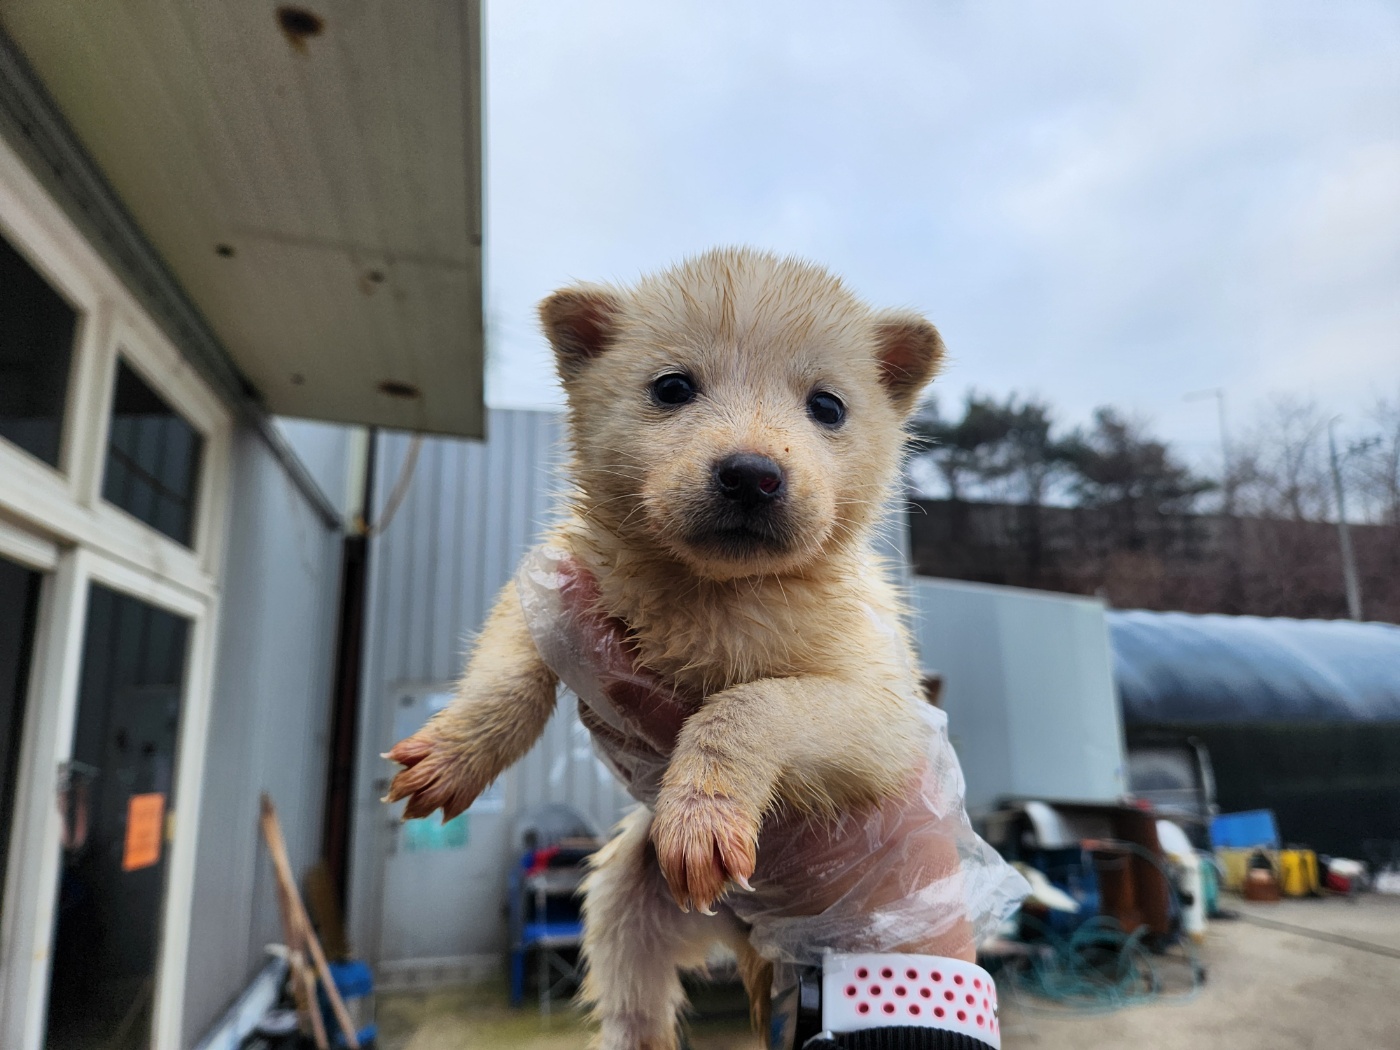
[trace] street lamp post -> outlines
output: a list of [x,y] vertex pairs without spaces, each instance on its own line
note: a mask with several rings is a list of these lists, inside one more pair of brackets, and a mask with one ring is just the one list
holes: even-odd
[[1337,506],[1337,523],[1344,581],[1349,615],[1351,619],[1359,622],[1362,618],[1362,602],[1353,549],[1346,516],[1344,497],[1344,489],[1335,439],[1334,427],[1338,417],[1333,417],[1328,424],[1328,432],[1331,470]]

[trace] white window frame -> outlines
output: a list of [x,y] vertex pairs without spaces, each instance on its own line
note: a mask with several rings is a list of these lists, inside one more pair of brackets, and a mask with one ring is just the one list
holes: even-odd
[[[46,1025],[54,911],[58,892],[61,823],[55,802],[58,773],[71,756],[88,598],[94,582],[179,615],[190,622],[177,755],[174,811],[156,977],[152,1040],[153,1050],[179,1050],[201,794],[205,762],[231,474],[232,414],[171,343],[6,143],[0,139],[0,232],[79,312],[57,470],[0,438],[0,554],[45,573],[27,703],[0,934],[0,1047],[40,1050]],[[114,381],[119,356],[204,438],[190,548],[176,542],[100,498]]]
[[57,545],[0,518],[0,556],[29,569],[50,573],[58,567],[59,550]]

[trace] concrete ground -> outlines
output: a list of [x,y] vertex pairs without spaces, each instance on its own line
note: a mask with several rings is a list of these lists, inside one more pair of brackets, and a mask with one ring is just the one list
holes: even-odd
[[[400,994],[380,996],[377,1007],[381,1036],[377,1050],[584,1050],[591,1032],[580,1012],[567,1004],[556,1003],[549,1019],[542,1018],[533,1001],[517,1011],[507,1004],[505,984],[458,988],[425,994]],[[748,1002],[737,987],[697,993],[698,1004],[706,1016],[696,1022],[689,1034],[691,1050],[757,1050],[761,1045],[751,1033],[745,1014]]]
[[1058,1017],[1011,995],[1003,996],[1003,1046],[1008,1050],[1176,1050],[1180,1048],[1219,1048],[1231,1050],[1374,1050],[1400,1047],[1400,897],[1363,897],[1354,902],[1334,898],[1263,905],[1227,900],[1225,905],[1240,912],[1243,919],[1211,923],[1203,956],[1209,972],[1205,985],[1188,998],[1168,999],[1100,1016]]
[[[1216,1048],[1223,1050],[1387,1050],[1400,1047],[1400,897],[1367,896],[1353,902],[1337,899],[1258,905],[1226,900],[1243,918],[1211,923],[1202,957],[1210,971],[1205,985],[1191,994],[1188,969],[1169,960],[1162,963],[1171,996],[1110,1014],[1068,1015],[1047,1004],[1003,990],[1003,1047],[1007,1050],[1173,1050]],[[580,1050],[587,1042],[586,1027],[576,1013],[562,1006],[545,1022],[534,1009],[515,1011],[506,1005],[503,988],[482,987],[425,994],[380,997],[381,1050]],[[690,1036],[693,1050],[753,1050],[760,1045],[734,1013],[737,1002],[720,997],[701,1006],[706,1013],[730,1015],[697,1021]]]

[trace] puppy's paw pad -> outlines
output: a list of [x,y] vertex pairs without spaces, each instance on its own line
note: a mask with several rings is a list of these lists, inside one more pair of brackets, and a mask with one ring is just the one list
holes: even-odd
[[758,819],[729,797],[692,792],[673,795],[663,792],[657,806],[651,834],[660,866],[675,899],[682,908],[694,907],[703,912],[710,912],[730,880],[745,886],[755,866]]

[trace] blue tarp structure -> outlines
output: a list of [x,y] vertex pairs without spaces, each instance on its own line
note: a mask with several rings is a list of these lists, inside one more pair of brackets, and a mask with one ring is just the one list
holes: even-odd
[[1126,724],[1142,725],[1283,722],[1329,723],[1400,722],[1400,626],[1386,624],[1115,610],[1108,614],[1116,680]]

